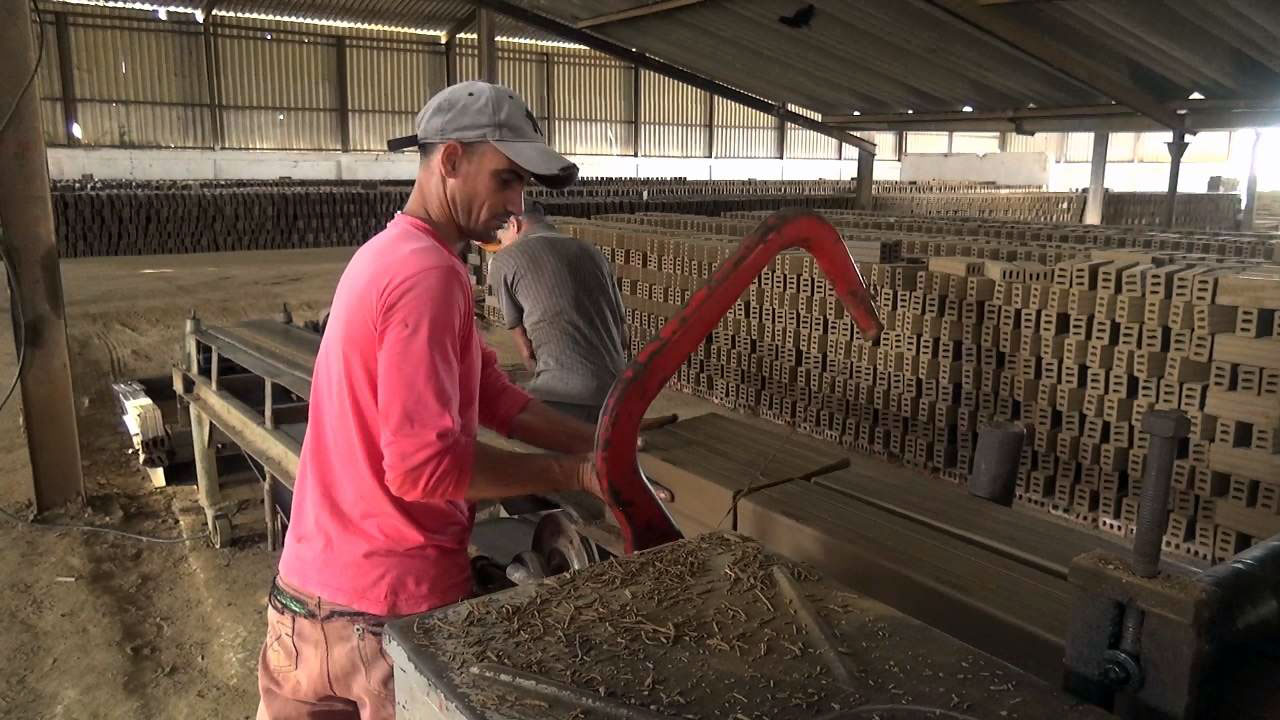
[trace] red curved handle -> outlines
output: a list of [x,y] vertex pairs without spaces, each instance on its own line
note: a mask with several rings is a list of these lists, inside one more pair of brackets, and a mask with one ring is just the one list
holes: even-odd
[[769,217],[741,242],[736,252],[724,261],[684,307],[662,327],[657,338],[646,345],[613,385],[602,412],[596,435],[594,466],[602,488],[610,499],[608,503],[621,528],[627,554],[657,546],[683,537],[663,505],[654,495],[636,460],[638,428],[648,407],[667,382],[745,292],[758,274],[783,250],[800,247],[813,255],[865,339],[877,339],[882,329],[873,302],[838,232],[823,217],[807,211],[782,211]]

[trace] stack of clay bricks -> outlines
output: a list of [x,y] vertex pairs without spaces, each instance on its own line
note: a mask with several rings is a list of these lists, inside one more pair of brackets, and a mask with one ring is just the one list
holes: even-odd
[[[1239,196],[1233,193],[1179,193],[1175,207],[1174,227],[1194,229],[1227,229],[1235,227],[1241,206]],[[1167,195],[1163,193],[1119,192],[1108,191],[1103,199],[1103,224],[1121,225],[1158,226],[1162,224],[1166,210]]]
[[1230,315],[1234,316],[1234,326],[1214,336],[1210,381],[1205,413],[1217,419],[1216,433],[1209,439],[1207,476],[1210,480],[1212,525],[1196,526],[1196,544],[1211,543],[1215,558],[1228,557],[1252,543],[1280,533],[1280,268],[1270,267],[1217,277],[1214,304],[1226,327]]
[[961,216],[977,218],[996,218],[1045,222],[1079,222],[1083,216],[1084,195],[1080,193],[974,193],[968,194],[946,193],[880,193],[875,194],[875,211],[899,216]]
[[[1280,429],[1280,364],[1268,352],[1280,349],[1280,274],[1258,258],[1271,252],[1260,239],[1096,228],[1086,232],[987,222],[963,225],[974,234],[956,234],[956,226],[837,212],[830,219],[845,238],[884,320],[885,332],[877,345],[862,339],[812,260],[803,253],[785,253],[772,262],[671,381],[674,388],[796,428],[799,432],[903,462],[960,483],[968,476],[980,427],[996,419],[1020,421],[1029,429],[1016,488],[1019,505],[1117,534],[1133,532],[1147,445],[1140,419],[1151,408],[1183,408],[1193,430],[1175,465],[1167,548],[1204,561],[1220,560],[1276,526],[1280,468],[1275,437]],[[647,343],[766,213],[737,213],[721,217],[651,214],[560,220],[563,230],[596,244],[613,263],[624,295],[633,354]],[[1207,247],[1225,248],[1227,257],[1186,251]]]

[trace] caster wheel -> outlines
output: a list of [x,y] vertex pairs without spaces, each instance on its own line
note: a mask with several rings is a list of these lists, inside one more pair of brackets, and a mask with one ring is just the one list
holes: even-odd
[[210,526],[210,541],[214,548],[224,548],[230,545],[232,537],[232,527],[230,519],[225,516],[216,516]]

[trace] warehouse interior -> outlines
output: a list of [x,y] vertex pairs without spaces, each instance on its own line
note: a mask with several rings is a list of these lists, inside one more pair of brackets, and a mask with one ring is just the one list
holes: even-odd
[[[0,329],[0,377],[13,378],[0,405],[1,604],[18,627],[0,636],[0,716],[37,718],[259,717],[259,662],[308,425],[314,369],[339,279],[358,250],[407,205],[422,160],[386,144],[413,131],[424,102],[449,86],[477,80],[513,89],[544,142],[579,168],[569,188],[525,187],[561,234],[597,251],[612,274],[625,322],[625,361],[598,421],[592,465],[609,501],[562,492],[479,504],[468,550],[477,589],[473,598],[389,621],[376,653],[393,670],[397,719],[442,718],[1280,718],[1280,224],[1280,6],[1265,0],[215,0],[0,0],[0,232],[12,322]],[[459,257],[473,286],[476,328],[513,383],[532,380],[494,279],[494,247],[474,243]],[[521,453],[538,449],[482,428],[477,441]]]

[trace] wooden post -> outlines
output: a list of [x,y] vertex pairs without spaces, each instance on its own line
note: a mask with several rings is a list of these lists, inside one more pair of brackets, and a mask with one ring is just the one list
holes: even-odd
[[450,86],[458,83],[458,71],[457,40],[456,36],[450,35],[446,40],[444,44],[446,68],[446,86]]
[[224,131],[222,122],[221,99],[217,48],[213,25],[213,15],[206,14],[202,29],[202,35],[205,65],[206,86],[210,112],[210,120],[212,132],[212,145],[215,150],[221,149],[225,143]]
[[497,55],[495,37],[495,19],[492,11],[480,10],[478,14],[477,24],[480,80],[489,83],[499,83],[497,63]]
[[[79,145],[82,141],[74,135],[73,128],[78,127],[78,114],[77,97],[73,67],[73,58],[69,33],[69,26],[66,14],[62,12],[55,12],[55,28],[64,123],[68,145]],[[38,23],[41,33],[44,27]]]
[[68,352],[64,302],[56,243],[44,136],[39,107],[38,86],[34,82],[22,92],[37,59],[32,42],[32,17],[27,0],[1,0],[0,5],[0,59],[8,70],[0,75],[0,98],[17,98],[7,125],[0,132],[0,222],[4,229],[0,242],[12,267],[15,285],[10,291],[14,302],[21,304],[24,326],[15,328],[15,342],[21,342],[24,349],[20,384],[22,421],[27,441],[33,477],[32,499],[38,512],[84,501],[77,423]]
[[1091,160],[1091,168],[1090,183],[1086,200],[1084,223],[1096,225],[1102,223],[1105,198],[1105,175],[1109,142],[1109,133],[1103,132],[1095,132],[1093,139],[1093,148]]
[[711,158],[715,158],[715,106],[716,96],[707,91],[707,111],[706,142],[707,152],[706,157]]
[[545,134],[547,144],[553,147],[554,138],[553,133],[555,115],[554,111],[554,72],[552,62],[552,55],[544,52],[544,93],[546,120]]
[[632,99],[633,103],[633,157],[640,157],[641,137],[641,106],[642,102],[641,69],[638,65],[633,65],[634,78]]
[[349,95],[348,54],[347,38],[343,36],[336,36],[336,90],[338,110],[339,132],[339,142],[341,151],[348,153],[351,149],[350,106]]

